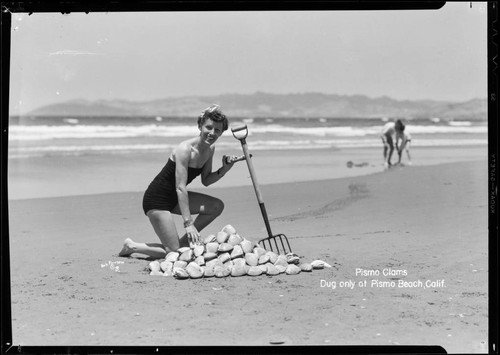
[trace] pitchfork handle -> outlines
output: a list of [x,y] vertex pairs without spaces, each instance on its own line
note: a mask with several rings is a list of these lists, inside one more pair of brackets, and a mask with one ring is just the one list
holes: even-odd
[[240,127],[232,130],[235,138],[240,140],[245,157],[245,158],[250,174],[254,188],[259,205],[269,237],[273,236],[270,225],[267,213],[265,208],[264,203],[255,172],[252,161],[251,156],[248,151],[248,147],[245,139],[248,133],[248,129],[244,137],[238,138],[233,132],[238,131],[245,129],[247,129],[246,124],[244,127]]

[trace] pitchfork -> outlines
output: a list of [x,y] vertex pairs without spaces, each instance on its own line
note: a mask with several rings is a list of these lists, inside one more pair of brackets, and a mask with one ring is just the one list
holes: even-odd
[[[251,158],[253,156],[249,154],[246,139],[248,135],[248,131],[247,124],[236,128],[231,128],[234,137],[240,141],[250,174],[256,195],[267,231],[268,237],[260,239],[258,242],[266,250],[266,242],[267,242],[271,251],[274,251],[273,246],[273,241],[276,248],[276,252],[280,254],[280,248],[278,243],[278,239],[284,254],[291,253],[292,251],[287,238],[284,234],[273,235],[271,229],[268,217],[263,200]],[[234,133],[245,130],[244,134],[237,135]]]

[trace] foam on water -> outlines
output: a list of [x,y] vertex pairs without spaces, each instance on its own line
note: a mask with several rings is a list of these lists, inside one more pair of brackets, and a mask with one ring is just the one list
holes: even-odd
[[[50,145],[18,146],[14,149],[9,149],[9,158],[18,158],[37,157],[53,155],[71,155],[76,156],[80,155],[101,154],[121,154],[146,152],[167,152],[172,150],[177,146],[174,144],[119,144],[101,145],[83,144],[81,145]],[[274,150],[293,150],[330,149],[382,147],[379,139],[362,139],[354,140],[350,139],[314,140],[309,140],[257,140],[251,142],[251,151]],[[414,147],[448,146],[457,145],[457,141],[453,139],[423,139],[412,142]],[[487,139],[475,138],[469,139],[460,139],[460,146],[487,145]],[[217,144],[217,149],[223,152],[235,149],[235,143],[221,142]]]
[[[111,125],[107,126],[97,125],[67,125],[59,126],[40,125],[36,126],[11,126],[9,130],[9,141],[27,141],[61,139],[69,138],[74,139],[113,138],[156,137],[187,137],[196,136],[199,132],[196,126],[190,125],[174,125],[170,126],[148,125],[133,126],[121,125]],[[249,135],[268,134],[274,134],[323,137],[361,137],[380,134],[381,126],[353,127],[349,126],[327,127],[296,127],[271,124],[269,125],[256,125],[249,128]],[[444,125],[440,126],[434,125],[408,125],[406,130],[412,134],[422,134],[447,133],[451,134],[462,133],[487,133],[487,126],[473,126],[466,124]]]

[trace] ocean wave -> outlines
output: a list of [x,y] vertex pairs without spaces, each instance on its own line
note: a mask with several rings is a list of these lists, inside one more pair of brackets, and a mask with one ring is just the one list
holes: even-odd
[[161,126],[153,125],[131,126],[109,125],[111,126],[87,125],[57,126],[49,126],[42,125],[38,126],[12,126],[9,130],[9,140],[41,140],[64,139],[112,138],[156,137],[175,137],[192,136],[197,134],[198,130],[196,126]]
[[[82,145],[46,145],[30,146],[14,145],[9,148],[9,159],[19,158],[52,156],[71,156],[105,154],[122,154],[148,152],[169,152],[175,148],[177,144],[121,144],[97,145],[86,144]],[[275,150],[334,149],[364,148],[381,147],[381,140],[372,138],[370,139],[322,139],[316,140],[312,139],[294,140],[255,140],[251,142],[251,151]],[[470,138],[472,139],[461,139],[458,141],[454,139],[421,139],[412,141],[412,147],[452,146],[457,145],[463,146],[482,145],[487,145],[487,139]],[[217,149],[222,152],[240,148],[233,142],[221,142],[217,144]]]
[[[73,125],[51,126],[47,125],[31,126],[14,125],[9,128],[9,139],[13,141],[28,141],[66,139],[118,138],[151,137],[189,137],[196,136],[199,132],[197,127],[192,125],[177,125],[167,126],[154,124],[137,126],[115,125],[102,126],[96,125]],[[378,136],[381,132],[381,126],[353,127],[348,126],[326,127],[295,127],[276,124],[264,125],[257,125],[249,127],[249,135],[272,134],[319,137],[364,137],[372,135]],[[412,134],[465,133],[487,133],[487,126],[477,126],[465,124],[458,125],[408,125],[406,130]]]

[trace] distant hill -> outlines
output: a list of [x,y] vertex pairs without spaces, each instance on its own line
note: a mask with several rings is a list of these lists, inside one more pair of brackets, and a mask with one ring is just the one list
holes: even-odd
[[94,116],[125,116],[196,117],[206,107],[213,103],[220,104],[223,110],[228,116],[245,118],[262,117],[296,117],[353,118],[400,117],[408,119],[417,118],[430,118],[437,117],[445,119],[487,120],[487,99],[475,99],[464,102],[451,102],[427,100],[410,101],[406,100],[400,101],[387,97],[371,98],[361,95],[344,95],[313,93],[287,94],[274,94],[257,92],[253,94],[226,94],[215,96],[195,96],[175,98],[168,98],[152,101],[138,102],[122,100],[104,100],[90,101],[81,99],[43,106],[29,113],[25,116],[67,116],[71,117]]

